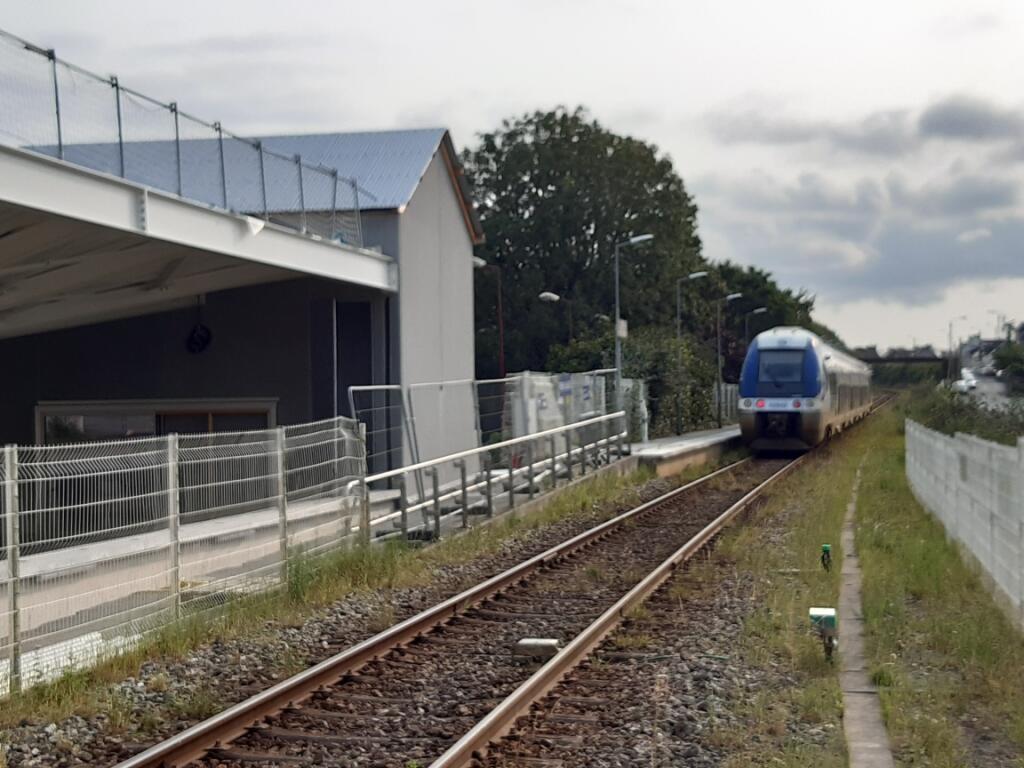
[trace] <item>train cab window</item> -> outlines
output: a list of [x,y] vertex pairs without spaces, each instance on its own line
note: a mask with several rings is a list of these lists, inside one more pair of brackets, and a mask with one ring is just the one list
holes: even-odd
[[804,350],[772,350],[760,350],[759,360],[758,383],[758,394],[801,394],[800,385],[803,379],[803,370]]

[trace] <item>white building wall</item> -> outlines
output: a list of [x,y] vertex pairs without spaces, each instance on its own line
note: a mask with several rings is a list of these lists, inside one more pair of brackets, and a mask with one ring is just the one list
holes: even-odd
[[[401,381],[407,386],[425,382],[468,380],[474,377],[473,293],[473,246],[458,198],[440,149],[431,162],[409,205],[399,216],[399,256],[400,282],[399,303]],[[476,421],[472,387],[467,384],[440,388],[417,388],[412,398],[420,458],[426,459],[476,446]]]
[[1017,447],[1001,445],[960,433],[950,437],[908,420],[906,424],[906,473],[911,488],[918,500],[941,521],[948,535],[960,543],[974,556],[1013,610],[1018,620],[1024,623],[1024,437],[1019,440]]

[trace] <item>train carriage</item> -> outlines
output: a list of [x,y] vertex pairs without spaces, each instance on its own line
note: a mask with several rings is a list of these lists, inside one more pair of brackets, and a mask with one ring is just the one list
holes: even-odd
[[754,451],[777,450],[808,450],[867,415],[871,404],[871,370],[867,365],[830,345],[811,332],[799,327],[776,327],[760,334],[751,342],[741,373],[738,410],[743,439]]

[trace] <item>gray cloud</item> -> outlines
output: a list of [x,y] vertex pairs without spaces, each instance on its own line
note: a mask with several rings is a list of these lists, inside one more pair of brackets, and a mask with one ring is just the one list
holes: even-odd
[[825,121],[766,114],[758,110],[720,111],[707,115],[706,123],[715,139],[726,144],[793,145],[820,144],[834,151],[855,154],[894,157],[914,152],[931,140],[953,140],[980,143],[1018,141],[1014,154],[1015,159],[1024,152],[1024,111],[1000,106],[984,99],[967,95],[953,95],[928,105],[914,119],[912,110],[875,111],[860,119],[846,122]]
[[709,116],[709,124],[716,138],[726,143],[745,143],[786,145],[819,142],[836,149],[872,155],[895,155],[913,149],[916,139],[906,111],[880,111],[871,114],[861,120],[848,124],[770,116],[751,110],[740,112],[719,112]]
[[983,176],[967,174],[957,175],[928,183],[913,189],[903,177],[893,174],[885,181],[890,200],[895,207],[902,208],[922,216],[961,217],[1012,207],[1018,199],[1017,185],[1008,179],[987,175]]
[[965,95],[958,95],[947,98],[928,107],[922,112],[917,126],[921,136],[976,141],[987,141],[1019,137],[1024,127],[1024,119],[1019,111],[1005,109],[985,100]]
[[713,205],[702,208],[701,226],[713,242],[725,242],[729,251],[720,255],[742,254],[742,260],[772,269],[785,284],[804,287],[831,301],[841,302],[869,298],[885,298],[918,305],[938,300],[946,288],[961,282],[980,279],[1024,277],[1024,260],[1019,257],[1019,244],[1024,238],[1024,220],[1011,211],[1018,198],[1017,184],[1004,178],[976,175],[954,168],[940,178],[918,185],[895,173],[881,182],[866,178],[844,186],[807,172],[788,184],[762,173],[744,180],[703,179],[697,184],[698,202],[707,198]]

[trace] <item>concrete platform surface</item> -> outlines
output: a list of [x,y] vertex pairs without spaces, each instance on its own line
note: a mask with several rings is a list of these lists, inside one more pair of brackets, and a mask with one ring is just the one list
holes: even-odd
[[671,436],[657,439],[642,443],[634,443],[630,445],[632,454],[642,458],[650,458],[665,459],[679,454],[701,449],[714,445],[738,439],[741,431],[737,425],[731,425],[718,429],[713,429],[692,432],[677,436]]

